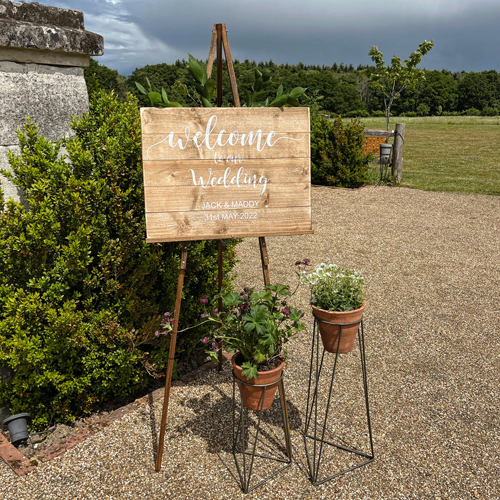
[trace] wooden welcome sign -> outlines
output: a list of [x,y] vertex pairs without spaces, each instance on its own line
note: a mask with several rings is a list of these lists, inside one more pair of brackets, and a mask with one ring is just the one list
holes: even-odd
[[301,234],[312,233],[310,183],[310,135],[309,108],[141,108],[141,115],[147,238],[149,243],[242,237]]

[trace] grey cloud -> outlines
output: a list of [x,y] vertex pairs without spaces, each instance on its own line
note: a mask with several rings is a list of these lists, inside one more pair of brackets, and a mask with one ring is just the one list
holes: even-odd
[[279,1],[259,0],[242,4],[227,0],[189,0],[170,2],[155,0],[124,0],[115,4],[102,1],[44,0],[43,3],[81,10],[86,14],[86,28],[92,31],[92,16],[109,16],[116,20],[116,27],[111,23],[105,27],[116,32],[99,34],[114,41],[120,38],[120,29],[129,29],[131,24],[136,25],[137,51],[132,47],[107,52],[101,61],[124,74],[130,74],[135,67],[162,62],[174,62],[176,58],[187,58],[188,52],[200,59],[207,59],[213,22],[226,22],[233,58],[261,61],[271,59],[277,63],[331,64],[343,62],[347,64],[370,64],[368,52],[371,45],[378,45],[388,63],[393,53],[404,59],[425,39],[433,39],[436,47],[422,60],[422,68],[476,71],[495,68],[500,69],[497,48],[500,41],[498,26],[500,19],[500,5],[489,0],[478,1],[473,4],[468,1],[446,2],[417,0],[410,5],[392,5],[390,9],[382,9],[377,5],[360,0],[353,0],[348,4],[323,0],[313,0],[308,4],[299,0]]

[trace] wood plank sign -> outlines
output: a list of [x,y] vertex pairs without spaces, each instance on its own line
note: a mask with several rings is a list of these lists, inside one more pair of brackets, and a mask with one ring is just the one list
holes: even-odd
[[142,144],[147,234],[147,242],[161,242],[312,233],[310,183],[310,129],[309,108],[141,108]]

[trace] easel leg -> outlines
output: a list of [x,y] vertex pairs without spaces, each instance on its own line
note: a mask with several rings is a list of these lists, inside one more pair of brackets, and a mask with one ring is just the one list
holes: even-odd
[[[221,292],[223,283],[223,247],[222,242],[220,239],[218,242],[218,289],[219,293]],[[222,369],[223,358],[222,347],[219,347],[218,354],[218,371],[220,372]],[[222,310],[222,298],[218,298],[218,311],[221,312]],[[220,340],[218,340],[219,345],[221,345]]]
[[188,243],[184,241],[182,250],[178,282],[176,296],[174,315],[174,322],[171,337],[168,365],[165,384],[164,401],[162,413],[160,433],[156,465],[156,472],[160,471],[161,467],[164,443],[164,439],[168,409],[172,375],[173,371],[176,342],[180,312],[183,285],[187,259],[187,255]]
[[270,284],[269,271],[269,261],[265,237],[259,237],[259,243],[261,256],[262,268],[263,272],[264,284],[266,285]]

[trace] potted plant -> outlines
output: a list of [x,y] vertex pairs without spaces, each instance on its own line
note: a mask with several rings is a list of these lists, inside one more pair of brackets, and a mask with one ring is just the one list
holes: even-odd
[[[303,316],[303,312],[287,305],[287,298],[291,295],[288,285],[267,285],[263,291],[255,292],[254,289],[246,288],[240,293],[233,292],[223,295],[223,311],[215,309],[213,314],[201,315],[215,322],[217,326],[213,329],[212,350],[208,351],[213,361],[218,362],[217,351],[221,342],[227,352],[234,352],[232,363],[235,375],[242,383],[243,406],[255,410],[266,409],[271,406],[287,355],[284,346],[296,332],[306,329],[300,320]],[[251,386],[272,384],[276,383],[267,387],[263,407],[262,402],[263,388]],[[203,341],[207,345],[211,341],[207,336]]]
[[[366,305],[363,289],[364,277],[358,272],[342,268],[328,261],[318,264],[309,273],[305,270],[311,265],[308,258],[303,261],[297,261],[295,265],[299,267],[300,283],[308,285],[310,290],[313,314],[319,321],[319,328],[324,348],[329,352],[336,353],[338,348],[338,353],[347,353],[352,350],[361,319]],[[339,334],[341,329],[340,324],[347,325],[342,327],[342,333],[339,346]]]

